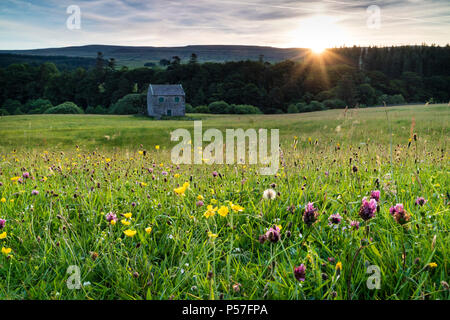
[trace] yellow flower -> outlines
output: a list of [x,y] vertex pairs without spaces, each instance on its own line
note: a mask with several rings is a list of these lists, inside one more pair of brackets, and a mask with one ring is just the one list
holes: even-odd
[[129,237],[133,237],[137,232],[138,231],[128,229],[124,231],[124,234]]
[[213,198],[212,200],[211,198],[211,203],[213,204],[217,204],[218,201],[217,200]]
[[7,236],[7,232],[4,232],[0,234],[0,239],[5,239]]
[[108,163],[112,160],[109,158],[107,158],[105,159],[106,163]]
[[141,155],[143,155],[143,151],[139,151],[137,152]]
[[221,217],[225,217],[227,216],[229,212],[228,207],[224,206],[223,207],[222,205],[218,211],[219,215],[223,216]]
[[189,182],[185,182],[182,186],[174,189],[174,192],[179,195],[184,195],[184,194],[186,190],[189,186],[190,185]]
[[158,146],[157,144],[155,147],[156,150],[159,150],[160,148],[159,144]]
[[234,205],[231,201],[230,203],[230,206],[233,211],[238,212],[243,211],[245,208],[239,205],[235,204]]
[[207,207],[207,211],[204,213],[204,217],[207,218],[214,216],[216,211],[217,211],[217,207],[212,208],[214,207],[212,205],[208,205]]
[[145,227],[145,232],[148,234],[150,234],[152,230],[152,227],[147,227],[146,229]]
[[218,236],[218,235],[213,233],[209,231],[208,233],[208,237],[212,238],[213,239],[217,238]]
[[177,178],[181,175],[177,173],[177,174],[174,175],[174,178]]
[[11,180],[11,181],[16,182],[21,178],[17,176],[16,177],[12,177]]
[[124,216],[125,217],[128,219],[130,219],[132,217],[132,213],[130,211],[129,213],[125,213]]
[[131,224],[131,222],[127,220],[123,219],[121,221],[122,224],[127,226]]
[[204,197],[202,195],[198,195],[197,198],[199,200],[204,200]]
[[342,269],[342,264],[339,260],[339,262],[337,262],[336,266],[336,270],[337,270],[341,271]]
[[282,226],[280,225],[276,225],[279,229],[280,231],[282,228]]
[[13,249],[9,248],[2,247],[2,250],[1,250],[4,255],[8,255],[12,250]]
[[438,265],[434,262],[432,262],[427,265],[431,268],[436,268],[437,266]]
[[148,185],[147,183],[143,182],[141,182],[140,185],[144,187]]
[[110,224],[111,222],[111,225],[115,225],[116,224],[116,220],[112,219],[114,220],[111,220]]
[[7,202],[6,201],[6,200],[3,196],[1,199],[2,204],[3,203]]

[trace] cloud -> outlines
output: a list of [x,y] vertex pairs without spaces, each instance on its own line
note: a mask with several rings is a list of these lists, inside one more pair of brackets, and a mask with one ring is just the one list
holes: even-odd
[[[450,3],[446,0],[394,0],[376,1],[324,0],[320,1],[304,0],[273,0],[269,2],[265,0],[153,0],[149,1],[141,0],[2,0],[0,4],[0,49],[21,49],[92,44],[106,44],[147,46],[178,46],[192,44],[233,44],[266,45],[285,47],[290,45],[292,31],[303,21],[312,17],[325,15],[335,18],[336,24],[350,35],[346,40],[346,45],[383,45],[433,43],[445,45],[450,37]],[[70,30],[66,29],[67,7],[73,4],[79,5],[81,9],[81,30]],[[367,28],[368,13],[366,11],[368,5],[378,4],[381,11],[381,28],[376,30]]]

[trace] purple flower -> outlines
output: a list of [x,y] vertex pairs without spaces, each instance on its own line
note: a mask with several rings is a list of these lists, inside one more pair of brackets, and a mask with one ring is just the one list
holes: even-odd
[[32,195],[38,195],[39,193],[39,191],[37,190],[32,190],[31,194],[32,192]]
[[149,168],[147,169],[149,173],[153,173],[153,168]]
[[106,215],[106,219],[109,223],[110,222],[113,220],[117,221],[117,217],[114,213],[110,212],[107,214]]
[[274,226],[267,231],[265,235],[266,239],[274,243],[279,241],[280,237],[280,231],[279,227],[278,227],[274,225]]
[[421,206],[426,205],[424,204],[428,201],[422,197],[418,197],[415,202],[415,204]]
[[215,171],[212,172],[213,177],[217,177],[218,175],[219,174]]
[[23,178],[27,178],[26,179],[30,177],[30,176],[29,172],[25,172],[22,174]]
[[352,228],[356,230],[358,230],[360,225],[359,221],[351,221],[350,225],[351,227]]
[[0,187],[4,185],[2,184],[4,183],[0,182]]
[[297,280],[303,282],[305,281],[306,273],[306,268],[303,263],[299,266],[294,268],[294,276],[296,279]]
[[365,221],[366,221],[374,217],[377,207],[377,203],[375,199],[370,199],[370,201],[367,201],[366,198],[363,198],[362,200],[362,204],[360,208],[359,214],[361,218]]
[[196,204],[197,206],[198,207],[202,207],[204,204],[204,202],[200,200],[199,201],[198,200]]
[[380,192],[379,190],[375,190],[371,192],[371,196],[370,197],[371,199],[375,199],[377,202],[378,204],[380,196]]
[[5,227],[6,221],[7,220],[1,219],[0,220],[0,229],[3,229]]
[[136,202],[132,202],[131,205],[132,207],[136,207],[137,203],[136,205]]
[[403,224],[409,221],[410,220],[410,216],[405,210],[403,204],[396,204],[396,205],[390,208],[389,210],[390,214],[391,214],[396,222],[400,224]]
[[303,220],[307,225],[311,225],[312,224],[317,220],[318,214],[318,210],[315,208],[314,207],[313,203],[309,202],[306,206],[303,215]]
[[340,224],[342,217],[338,214],[340,213],[338,213],[330,215],[329,220],[328,218],[329,222],[329,225],[336,224],[334,225]]
[[162,175],[167,176],[168,172],[167,174],[167,171],[162,171],[161,173]]

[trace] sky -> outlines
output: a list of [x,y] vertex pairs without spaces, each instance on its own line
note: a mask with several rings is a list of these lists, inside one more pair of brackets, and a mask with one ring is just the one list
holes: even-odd
[[[197,45],[255,45],[281,47],[315,48],[359,45],[364,46],[380,46],[426,44],[447,45],[450,41],[450,0],[382,0],[378,1],[356,0],[270,0],[130,0],[0,0],[0,49],[30,49],[98,44],[140,46],[174,46]],[[74,11],[66,12],[70,5],[76,5],[80,10],[79,28],[77,28]]]

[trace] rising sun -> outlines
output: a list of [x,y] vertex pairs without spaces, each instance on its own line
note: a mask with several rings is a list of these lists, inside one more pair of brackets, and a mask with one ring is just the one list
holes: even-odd
[[338,19],[334,17],[322,15],[316,15],[300,21],[298,27],[291,32],[290,37],[292,39],[290,45],[292,46],[304,48],[310,48],[313,53],[320,54],[327,48],[344,45],[346,43],[350,40],[345,30],[338,25]]

